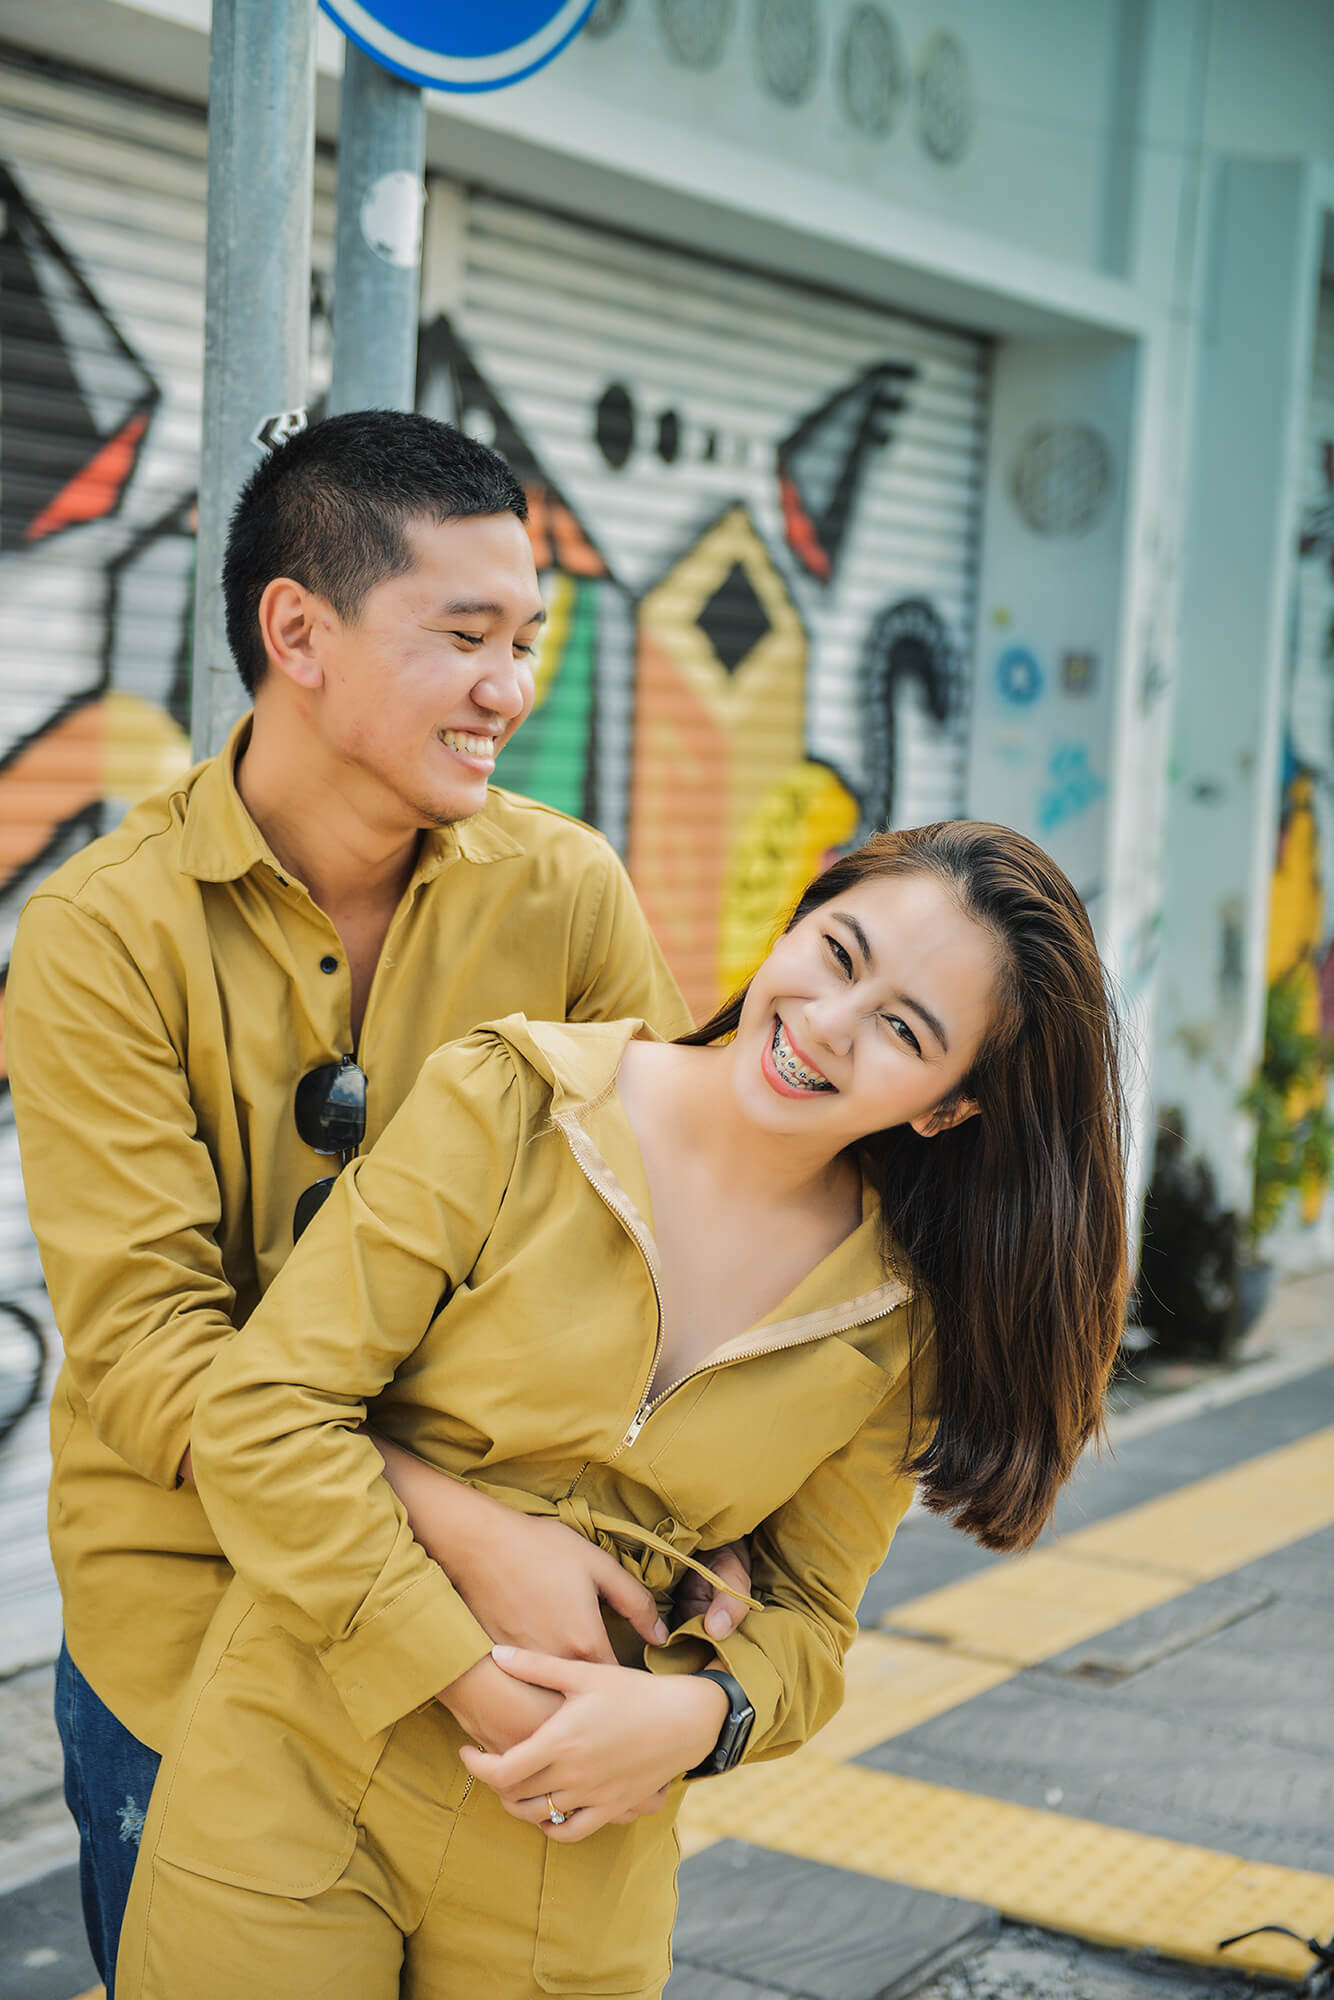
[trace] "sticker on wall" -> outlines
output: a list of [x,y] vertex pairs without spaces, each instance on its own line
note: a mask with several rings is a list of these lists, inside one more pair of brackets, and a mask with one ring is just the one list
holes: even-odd
[[785,106],[799,106],[812,94],[818,76],[821,50],[819,17],[816,0],[756,0],[753,17],[753,47],[760,82],[768,94]]
[[975,123],[975,103],[970,64],[964,47],[955,36],[942,30],[931,37],[923,54],[918,77],[918,133],[927,154],[941,164],[956,164],[968,151]]
[[584,27],[584,35],[595,40],[608,35],[621,24],[626,14],[627,0],[598,0]]
[[1049,537],[1077,536],[1092,530],[1104,513],[1111,486],[1111,453],[1104,436],[1087,423],[1069,422],[1034,426],[1022,439],[1011,467],[1010,492],[1019,514],[1034,532]]
[[1105,795],[1106,783],[1092,768],[1087,745],[1075,742],[1059,742],[1053,745],[1048,761],[1045,787],[1039,800],[1037,820],[1040,831],[1047,835],[1078,818]]
[[405,168],[388,172],[378,177],[364,196],[360,211],[360,226],[363,239],[374,254],[395,268],[416,269],[420,259],[423,209],[426,197],[425,188],[419,176]]
[[995,666],[995,682],[1001,697],[1012,706],[1027,707],[1037,701],[1043,692],[1045,675],[1034,652],[1021,644],[1007,647],[1000,655]]
[[657,0],[658,20],[669,54],[685,67],[697,70],[711,70],[720,62],[733,27],[736,0]]
[[909,72],[900,35],[892,17],[880,6],[865,0],[851,9],[845,25],[838,58],[838,98],[847,124],[864,137],[881,140],[892,131],[909,86]]
[[1061,656],[1061,683],[1064,694],[1075,696],[1089,696],[1096,690],[1098,675],[1098,655],[1090,651],[1067,651]]

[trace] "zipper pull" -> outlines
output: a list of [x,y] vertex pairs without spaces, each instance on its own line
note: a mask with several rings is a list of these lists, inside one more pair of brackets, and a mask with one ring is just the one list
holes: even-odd
[[635,1442],[650,1414],[650,1404],[646,1401],[637,1411],[630,1427],[624,1437],[621,1449],[626,1448]]

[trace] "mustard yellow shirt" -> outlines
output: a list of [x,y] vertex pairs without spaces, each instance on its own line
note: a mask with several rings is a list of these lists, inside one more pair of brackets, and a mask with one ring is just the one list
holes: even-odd
[[[12,955],[6,1008],[11,1080],[28,1203],[65,1355],[53,1396],[50,1531],[71,1654],[104,1701],[137,1736],[160,1750],[206,1626],[231,1576],[196,1492],[176,1484],[201,1376],[234,1327],[244,1324],[290,1252],[296,1197],[336,1165],[301,1142],[293,1117],[294,1086],[307,1071],[353,1051],[346,953],[329,918],[282,868],[242,804],[233,773],[251,725],[244,719],[219,757],[201,764],[58,869],[26,904]],[[586,1020],[642,1014],[669,1035],[690,1023],[617,857],[599,834],[531,801],[494,789],[477,816],[423,836],[417,865],[387,933],[355,1055],[369,1077],[367,1147],[374,1146],[433,1048],[511,1010]]]
[[[626,1043],[642,1024],[532,1024],[515,1016],[435,1053],[376,1151],[351,1167],[247,1326],[214,1360],[196,1407],[193,1462],[213,1522],[262,1618],[249,1624],[237,1693],[264,1716],[300,1718],[307,1743],[334,1690],[343,1710],[324,1749],[339,1771],[371,1764],[377,1737],[484,1656],[491,1643],[446,1576],[415,1543],[363,1424],[526,1511],[553,1514],[614,1550],[665,1601],[695,1552],[752,1533],[754,1610],[719,1650],[757,1710],[748,1757],[770,1757],[797,1747],[837,1709],[858,1602],[910,1499],[908,1284],[885,1267],[878,1205],[868,1190],[860,1226],[758,1324],[667,1388],[652,1379],[661,1346],[660,1281],[643,1160],[613,1084]],[[205,1851],[217,1826],[277,1825],[291,1814],[255,1774],[268,1761],[258,1734],[240,1762],[244,1787],[261,1786],[240,1817],[189,1780],[180,1807]],[[213,1760],[225,1789],[236,1771],[227,1661],[208,1677],[230,1754]],[[646,1657],[660,1671],[693,1667],[706,1651],[695,1624]],[[930,1414],[929,1352],[917,1368],[915,1416],[924,1437]],[[641,1643],[622,1631],[621,1657],[644,1659]]]

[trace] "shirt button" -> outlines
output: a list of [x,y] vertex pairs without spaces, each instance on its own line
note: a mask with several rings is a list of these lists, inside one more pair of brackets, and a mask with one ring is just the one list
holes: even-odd
[[326,954],[320,959],[320,969],[326,974],[332,974],[338,970],[338,960],[334,955]]

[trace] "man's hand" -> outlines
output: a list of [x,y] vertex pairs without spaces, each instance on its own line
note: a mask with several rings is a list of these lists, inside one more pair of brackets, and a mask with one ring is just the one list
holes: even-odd
[[600,1611],[603,1602],[622,1615],[646,1643],[663,1644],[669,1636],[651,1592],[610,1554],[555,1519],[528,1516],[484,1494],[378,1437],[375,1442],[385,1463],[385,1475],[406,1510],[415,1538],[443,1569],[485,1631],[497,1642],[570,1659],[613,1664],[614,1656]]
[[[715,1590],[706,1579],[688,1570],[674,1593],[674,1624],[682,1624],[692,1617],[704,1615],[704,1630],[712,1638],[725,1639],[740,1626],[747,1614],[748,1606]],[[698,1551],[697,1559],[713,1570],[734,1589],[749,1595],[751,1586],[751,1567],[749,1546],[744,1537],[713,1551]]]
[[[658,1676],[616,1666],[563,1661],[501,1647],[493,1656],[508,1676],[564,1696],[558,1711],[525,1741],[499,1757],[465,1745],[459,1756],[471,1774],[494,1789],[510,1815],[540,1826],[547,1838],[563,1844],[576,1843],[609,1824],[621,1824],[662,1808],[670,1782],[709,1756],[727,1714],[727,1697],[717,1683],[692,1674]],[[552,1804],[565,1818],[552,1824]]]

